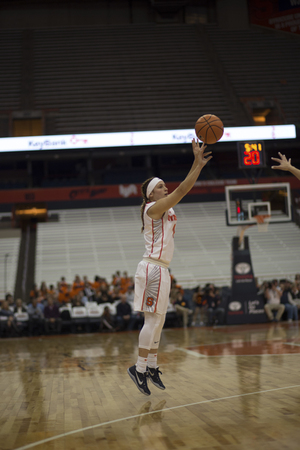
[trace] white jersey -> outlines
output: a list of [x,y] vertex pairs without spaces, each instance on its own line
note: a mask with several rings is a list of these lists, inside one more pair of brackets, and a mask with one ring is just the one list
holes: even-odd
[[151,258],[162,262],[168,265],[172,260],[174,249],[174,237],[177,220],[174,210],[171,208],[166,212],[164,214],[161,219],[155,220],[150,218],[147,213],[148,209],[156,202],[151,202],[146,204],[144,211],[144,237],[146,250],[143,257]]

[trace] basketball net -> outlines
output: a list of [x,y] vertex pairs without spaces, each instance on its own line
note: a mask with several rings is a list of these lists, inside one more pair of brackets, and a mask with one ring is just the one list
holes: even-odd
[[253,217],[256,220],[259,232],[266,232],[268,231],[268,227],[270,220],[271,216],[269,215],[257,215]]

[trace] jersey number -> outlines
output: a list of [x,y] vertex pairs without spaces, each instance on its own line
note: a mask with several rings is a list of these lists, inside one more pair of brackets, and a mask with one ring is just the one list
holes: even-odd
[[173,238],[175,234],[176,222],[173,227]]

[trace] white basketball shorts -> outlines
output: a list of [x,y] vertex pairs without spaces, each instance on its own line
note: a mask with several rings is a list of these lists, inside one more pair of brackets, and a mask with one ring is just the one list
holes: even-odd
[[170,283],[171,279],[168,269],[142,260],[138,265],[135,277],[134,311],[149,312],[160,314],[164,314],[166,313],[169,301],[170,289]]

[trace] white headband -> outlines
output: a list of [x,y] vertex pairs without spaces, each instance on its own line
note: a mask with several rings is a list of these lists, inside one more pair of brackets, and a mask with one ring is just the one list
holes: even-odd
[[161,181],[164,181],[159,178],[155,177],[150,181],[150,182],[147,187],[147,189],[146,194],[148,199],[150,195],[153,190],[157,184]]

